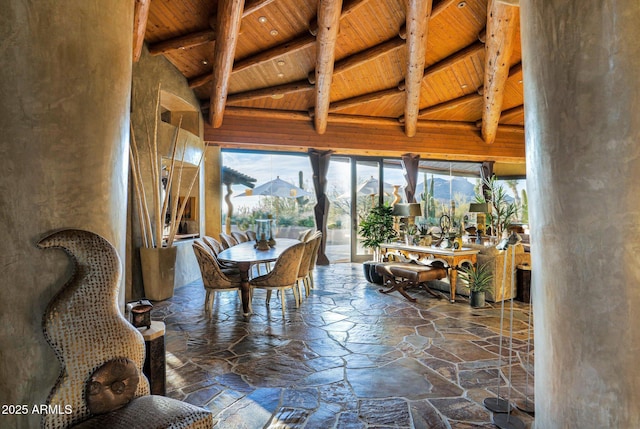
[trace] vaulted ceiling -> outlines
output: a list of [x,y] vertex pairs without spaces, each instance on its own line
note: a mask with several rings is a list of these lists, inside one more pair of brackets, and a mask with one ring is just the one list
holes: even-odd
[[524,162],[524,112],[518,5],[508,0],[137,0],[134,58],[145,42],[151,55],[163,55],[183,74],[199,100],[208,122],[204,138],[214,144],[257,148],[265,145],[301,150],[310,147],[338,149],[345,153],[414,152],[441,158]]

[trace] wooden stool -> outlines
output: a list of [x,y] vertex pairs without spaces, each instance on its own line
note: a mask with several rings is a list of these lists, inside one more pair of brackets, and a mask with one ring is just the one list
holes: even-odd
[[440,296],[431,290],[425,283],[430,280],[438,280],[447,276],[447,269],[439,266],[427,266],[406,263],[402,264],[393,264],[389,265],[388,269],[392,277],[391,288],[387,290],[379,290],[383,293],[390,293],[396,290],[408,300],[413,302],[417,299],[410,297],[404,289],[408,287],[417,287],[422,286],[431,294],[436,297],[440,298]]

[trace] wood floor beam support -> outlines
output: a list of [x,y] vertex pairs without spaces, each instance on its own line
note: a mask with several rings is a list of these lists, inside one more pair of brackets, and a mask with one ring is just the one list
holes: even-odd
[[315,128],[317,133],[322,134],[326,131],[328,111],[330,102],[330,90],[333,74],[335,55],[335,46],[339,29],[339,24],[342,5],[342,0],[319,0],[318,5],[318,32],[316,44],[316,89],[314,122]]
[[228,90],[228,86],[233,66],[235,52],[244,5],[244,0],[219,0],[218,7],[217,38],[214,51],[213,70],[213,85],[212,94],[210,100],[210,107],[209,116],[212,126],[216,128],[222,125]]
[[515,39],[515,32],[519,12],[519,8],[494,0],[489,0],[487,18],[484,88],[484,104],[482,118],[482,137],[486,143],[491,144],[495,139],[501,112],[505,86],[509,73],[510,60]]

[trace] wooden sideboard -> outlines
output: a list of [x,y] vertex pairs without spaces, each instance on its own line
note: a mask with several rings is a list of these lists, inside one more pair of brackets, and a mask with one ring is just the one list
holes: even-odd
[[383,256],[395,255],[424,264],[432,262],[436,260],[442,261],[448,269],[448,279],[450,283],[450,301],[455,302],[456,285],[457,277],[457,269],[465,264],[470,264],[475,265],[477,261],[477,256],[479,250],[467,248],[457,249],[445,249],[436,247],[424,246],[416,246],[399,243],[384,243],[379,246]]

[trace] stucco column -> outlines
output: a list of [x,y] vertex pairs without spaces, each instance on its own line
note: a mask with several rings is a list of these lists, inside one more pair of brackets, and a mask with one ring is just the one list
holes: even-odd
[[[116,246],[122,257],[125,246],[128,168],[129,112],[131,77],[133,1],[106,2],[99,0],[31,0],[0,0],[0,160],[0,243],[1,286],[0,291],[0,404],[43,405],[58,376],[59,368],[55,355],[44,339],[41,326],[43,313],[48,303],[70,276],[70,264],[63,252],[37,250],[35,245],[42,236],[59,228],[78,228],[90,230],[102,235]],[[40,417],[29,410],[27,415],[0,415],[0,427],[25,428],[39,427]]]
[[521,0],[521,11],[526,118],[527,181],[532,240],[535,335],[535,391],[537,428],[640,428],[640,190],[640,3],[636,0],[603,1],[599,0]]

